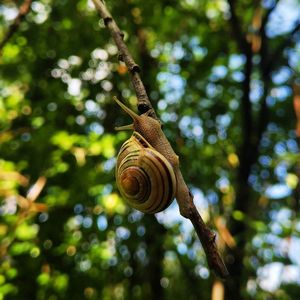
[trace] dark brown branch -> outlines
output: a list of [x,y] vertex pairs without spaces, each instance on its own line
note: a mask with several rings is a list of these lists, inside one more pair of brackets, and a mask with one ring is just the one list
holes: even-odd
[[[215,272],[219,277],[224,278],[228,277],[228,272],[217,249],[215,239],[215,235],[205,224],[193,202],[193,196],[190,192],[186,184],[182,188],[182,192],[188,195],[186,204],[179,204],[181,214],[185,217],[190,219],[201,242],[207,257],[208,264]],[[99,0],[93,0],[94,4],[100,15],[104,20],[105,25],[108,27],[122,57],[124,61],[131,73],[133,86],[137,94],[139,111],[144,112],[141,106],[142,106],[147,110],[151,109],[152,113],[151,116],[156,117],[156,115],[148,98],[143,84],[139,75],[139,68],[131,56],[126,45],[125,44],[120,30],[103,2]],[[177,170],[177,179],[183,180],[180,170]]]
[[269,18],[271,14],[276,8],[279,1],[277,0],[273,3],[273,4],[266,12],[262,20],[261,28],[265,28],[265,27],[267,24],[269,20]]
[[260,141],[268,123],[268,114],[267,97],[269,92],[270,78],[270,74],[275,67],[278,60],[285,48],[289,46],[292,42],[293,35],[297,33],[300,29],[300,20],[298,20],[294,28],[290,33],[278,47],[274,52],[273,55],[268,53],[268,41],[265,30],[266,25],[271,14],[276,7],[279,1],[276,1],[273,6],[269,9],[264,17],[262,22],[262,26],[260,30],[262,45],[260,53],[261,55],[261,59],[260,70],[264,84],[264,94],[261,101],[261,105],[258,118],[258,123],[255,141],[253,146],[254,160],[258,157],[258,149]]
[[[276,8],[279,1],[278,0],[274,2],[274,3],[267,11],[262,19],[261,27],[260,28],[259,32],[261,40],[260,54],[261,58],[261,66],[263,70],[266,68],[268,56],[268,40],[266,34],[266,26],[269,20],[271,14],[275,9]],[[263,71],[262,73],[265,74],[267,74]]]
[[24,0],[24,2],[21,6],[19,10],[19,14],[18,15],[15,19],[13,23],[12,23],[3,39],[0,43],[0,52],[2,49],[8,41],[18,29],[20,24],[25,17],[28,13],[29,12],[32,1],[33,0]]
[[269,110],[267,104],[267,98],[269,93],[270,85],[270,78],[269,76],[265,76],[263,77],[264,85],[264,92],[261,101],[259,113],[257,123],[256,133],[254,137],[251,149],[251,164],[255,163],[257,161],[259,154],[259,148],[263,134],[265,131],[269,121]]
[[[253,60],[252,45],[246,40],[246,33],[243,32],[241,23],[236,14],[236,4],[235,0],[228,0],[231,14],[230,23],[231,29],[240,51],[246,58],[243,73],[244,73],[244,77],[241,88],[243,93],[240,100],[241,104],[241,109],[242,137],[243,135],[242,143],[239,148],[239,157],[240,163],[237,174],[236,195],[233,209],[241,211],[245,214],[250,208],[250,188],[248,184],[248,180],[251,169],[253,156],[252,152],[253,121],[253,116],[252,105],[250,99],[250,92],[251,76],[253,69]],[[229,220],[229,229],[232,235],[237,237],[237,247],[227,249],[228,257],[233,257],[232,261],[228,261],[228,265],[231,276],[226,283],[226,288],[225,299],[241,299],[241,280],[243,273],[243,260],[245,252],[247,224],[243,221],[238,221],[231,217]]]
[[[235,4],[236,4],[235,0],[228,0],[229,5],[231,14],[230,21],[231,27],[241,52],[246,56],[246,61],[244,69],[244,73],[245,77],[242,84],[243,95],[241,100],[243,113],[242,112],[243,118],[242,117],[243,127],[243,132],[244,136],[250,137],[252,132],[252,123],[253,125],[252,116],[252,107],[249,96],[250,94],[250,89],[251,75],[253,66],[252,59],[252,53],[251,46],[246,39],[245,34],[243,33],[241,24],[237,16],[235,8]],[[247,160],[247,155],[249,148],[249,139],[245,139],[245,143],[242,147],[241,153],[246,155]]]
[[265,72],[264,75],[269,74],[271,71],[273,67],[273,70],[275,66],[278,62],[283,53],[284,49],[291,45],[293,40],[293,36],[300,30],[300,20],[298,20],[295,25],[294,28],[287,36],[277,48],[269,57],[269,59],[264,71]]
[[[258,118],[258,124],[254,143],[252,149],[253,157],[253,161],[255,161],[258,155],[258,148],[264,131],[265,131],[268,121],[268,114],[267,97],[269,92],[270,78],[270,74],[275,67],[278,60],[284,49],[289,46],[292,42],[292,38],[294,34],[300,30],[300,21],[297,22],[294,28],[290,33],[288,37],[281,43],[272,55],[269,55],[267,45],[267,38],[265,34],[265,28],[267,21],[267,19],[275,8],[278,1],[277,1],[272,8],[270,8],[266,16],[261,29],[262,46],[263,46],[260,52],[261,56],[261,60],[260,69],[265,87],[264,88],[264,94],[261,101],[261,105]],[[268,61],[267,60],[268,57],[270,57]]]
[[244,69],[244,73],[245,77],[242,84],[243,94],[242,98],[243,120],[243,124],[244,132],[245,136],[250,136],[252,132],[253,122],[252,109],[252,105],[250,99],[250,90],[251,76],[253,67],[252,58],[252,53],[248,54],[250,55],[246,55],[246,61]]
[[228,3],[230,8],[231,18],[230,16],[230,21],[232,29],[232,31],[238,43],[240,49],[245,55],[250,54],[251,50],[251,47],[246,38],[244,34],[240,23],[237,16],[235,8],[236,3],[235,0],[228,0]]

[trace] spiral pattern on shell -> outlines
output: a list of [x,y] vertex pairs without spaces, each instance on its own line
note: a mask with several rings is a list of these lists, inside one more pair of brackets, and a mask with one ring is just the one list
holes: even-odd
[[161,211],[168,207],[173,200],[176,188],[176,178],[172,167],[168,160],[163,155],[158,152],[138,133],[134,132],[130,139],[123,144],[118,155],[116,170],[116,180],[118,188],[122,196],[130,206],[145,213],[156,213]]

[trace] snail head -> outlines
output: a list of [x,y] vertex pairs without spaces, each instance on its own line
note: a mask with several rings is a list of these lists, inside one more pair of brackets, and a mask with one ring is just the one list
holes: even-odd
[[147,113],[140,115],[137,114],[130,109],[115,97],[114,98],[114,99],[117,103],[133,120],[133,124],[117,127],[116,130],[132,130],[136,131],[142,135],[145,139],[151,143],[151,142],[157,135],[161,130],[161,123],[148,115]]

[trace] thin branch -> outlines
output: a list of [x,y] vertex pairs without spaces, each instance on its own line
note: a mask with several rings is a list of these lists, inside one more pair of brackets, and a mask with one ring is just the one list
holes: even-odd
[[128,49],[123,39],[124,35],[121,31],[116,23],[110,14],[105,5],[102,1],[98,0],[92,0],[95,6],[100,15],[103,19],[106,26],[109,30],[118,48],[120,54],[119,58],[124,61],[129,70],[131,75],[131,79],[138,101],[138,108],[141,114],[142,113],[148,112],[148,114],[156,119],[158,119],[148,97],[143,83],[140,77],[140,68],[135,62],[130,54]]
[[[187,202],[183,205],[179,203],[180,213],[185,217],[190,219],[201,242],[207,258],[208,264],[220,278],[225,278],[229,275],[225,265],[223,262],[216,245],[215,240],[216,235],[206,226],[195,206],[193,202],[193,196],[190,192],[186,184],[182,188],[182,193],[187,194]],[[116,23],[107,9],[103,1],[97,0],[92,0],[95,6],[100,15],[104,20],[105,25],[108,27],[122,57],[132,76],[132,81],[138,100],[138,107],[140,112],[151,110],[151,115],[156,119],[156,115],[148,98],[143,84],[139,75],[140,70],[138,66],[134,61],[129,52],[127,47],[124,42],[121,32]],[[177,170],[177,179],[182,180],[183,178],[180,170]]]
[[276,0],[273,4],[267,11],[262,19],[262,21],[261,26],[259,31],[261,39],[260,55],[261,57],[261,65],[263,69],[266,67],[268,55],[268,40],[266,34],[266,27],[272,13],[276,8],[279,1],[280,0]]
[[[245,137],[250,137],[252,133],[253,122],[252,113],[252,106],[250,100],[250,90],[251,76],[253,67],[252,58],[253,55],[250,43],[246,39],[245,34],[243,33],[241,24],[237,16],[235,8],[236,3],[235,0],[228,0],[231,15],[230,20],[231,27],[241,52],[246,56],[246,61],[244,69],[244,73],[245,77],[242,83],[243,96],[241,100],[243,113],[242,112],[243,118],[242,117],[243,127],[243,133]],[[249,158],[249,148],[250,139],[245,138],[242,147],[241,151],[241,155],[246,155],[240,161],[247,161]]]
[[208,264],[211,269],[215,271],[218,276],[224,279],[230,275],[220,255],[216,245],[216,234],[207,227],[198,211],[193,202],[193,197],[191,200],[192,208],[191,212],[193,212],[189,218],[192,223],[195,230],[200,240],[206,255]]
[[24,0],[23,4],[20,7],[18,15],[15,19],[13,23],[12,23],[3,39],[0,43],[0,52],[8,41],[18,29],[20,24],[25,17],[28,13],[29,12],[32,1],[33,0]]
[[176,188],[180,189],[179,194],[185,199],[184,203],[182,203],[177,199],[181,215],[186,218],[190,219],[198,236],[200,240],[206,255],[208,264],[211,269],[214,270],[217,275],[222,278],[226,278],[229,274],[227,269],[218,251],[216,244],[216,234],[207,227],[197,209],[194,204],[193,200],[193,196],[189,190],[185,182],[181,172],[179,168],[177,169],[175,168],[176,177],[178,182],[184,182],[184,186],[179,186]]
[[259,113],[257,121],[257,125],[256,130],[251,147],[251,164],[255,163],[257,161],[259,154],[259,148],[262,138],[263,134],[265,131],[269,121],[269,109],[267,103],[267,98],[269,93],[270,85],[270,77],[265,75],[265,77],[263,74],[264,88],[264,92],[261,101]]
[[246,61],[244,69],[244,73],[245,77],[242,83],[243,94],[242,98],[243,120],[243,125],[244,133],[246,137],[251,135],[252,131],[253,123],[252,109],[252,105],[250,99],[250,90],[251,76],[253,67],[252,58],[252,53],[246,55]]
[[264,75],[269,74],[279,60],[280,56],[282,56],[284,49],[289,46],[292,42],[292,39],[295,34],[300,30],[300,18],[296,23],[293,29],[282,42],[273,53],[273,54],[269,56],[269,59],[264,71],[265,72]]
[[[298,145],[298,148],[300,148],[300,87],[294,80],[293,87],[293,105],[295,117],[295,125],[296,141]],[[299,212],[300,200],[300,162],[299,162],[295,164],[294,169],[295,174],[298,178],[298,182],[295,188],[293,193],[294,197],[294,200],[293,207],[296,214]]]
[[251,46],[246,39],[244,34],[240,23],[237,16],[235,8],[236,3],[235,0],[228,0],[228,3],[230,8],[231,18],[230,16],[230,21],[233,33],[234,34],[239,46],[241,51],[245,54],[247,55],[248,54],[251,52]]
[[262,20],[262,24],[261,27],[264,28],[265,28],[265,27],[269,20],[271,14],[276,8],[279,1],[280,0],[275,0],[277,1],[274,1],[273,5],[267,10],[265,15]]
[[[264,94],[262,98],[257,124],[258,124],[254,143],[252,147],[253,159],[254,161],[257,157],[258,153],[258,149],[260,141],[268,123],[268,114],[267,97],[269,92],[270,78],[270,74],[272,70],[276,65],[276,63],[285,48],[292,43],[292,36],[300,30],[300,21],[298,21],[293,29],[290,33],[288,37],[282,42],[274,52],[271,56],[267,51],[267,38],[265,34],[265,27],[261,28],[262,45],[264,45],[264,49],[261,49],[261,62],[260,69],[265,87],[264,88]],[[268,17],[275,8],[277,4],[273,4],[275,5],[270,9],[265,17],[265,19]],[[264,25],[265,26],[268,20],[265,20]],[[267,60],[268,57],[270,57],[268,61]]]

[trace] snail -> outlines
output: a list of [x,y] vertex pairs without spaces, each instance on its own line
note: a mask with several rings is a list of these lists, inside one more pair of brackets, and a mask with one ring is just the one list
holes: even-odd
[[138,115],[126,106],[115,97],[113,98],[118,104],[133,120],[133,124],[116,128],[118,130],[133,130],[132,136],[122,145],[117,158],[116,169],[115,173],[117,186],[122,196],[130,206],[145,213],[157,213],[167,208],[173,200],[178,190],[178,180],[176,175],[176,171],[179,167],[179,161],[171,146],[161,130],[161,123],[145,114]]

